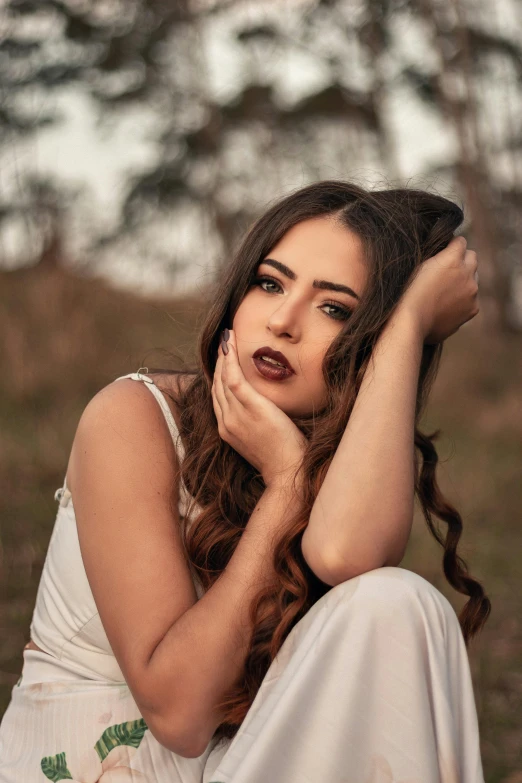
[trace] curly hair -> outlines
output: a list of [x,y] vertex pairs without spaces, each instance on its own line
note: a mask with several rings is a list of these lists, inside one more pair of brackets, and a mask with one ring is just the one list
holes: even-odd
[[[348,182],[329,180],[310,184],[277,201],[248,230],[231,261],[209,297],[211,305],[200,332],[198,344],[198,363],[191,381],[175,400],[180,413],[180,436],[186,452],[181,465],[181,479],[189,493],[190,503],[185,520],[191,519],[190,527],[183,525],[183,541],[192,568],[206,591],[213,585],[227,565],[265,487],[261,475],[219,435],[211,391],[221,331],[232,324],[234,316],[254,277],[258,265],[289,229],[301,221],[320,216],[331,216],[360,237],[370,276],[360,303],[332,342],[324,358],[322,369],[328,397],[323,409],[306,417],[291,417],[308,441],[300,471],[303,478],[294,517],[274,543],[273,564],[278,581],[259,590],[250,607],[253,632],[242,675],[217,707],[225,716],[212,737],[217,742],[235,736],[273,659],[294,626],[330,588],[311,571],[301,552],[301,540],[316,498],[345,429],[376,341],[397,305],[417,266],[447,246],[464,217],[462,209],[449,199],[424,191],[406,188],[371,191]],[[417,427],[439,367],[443,344],[423,346],[416,401],[415,422],[415,489],[429,530],[444,549],[443,572],[453,588],[470,598],[458,616],[466,646],[486,621],[492,607],[480,583],[469,575],[466,564],[455,551],[463,529],[461,514],[443,497],[435,477],[438,457],[434,442],[441,431],[425,434]],[[448,526],[444,536],[433,523],[436,516]],[[197,515],[192,519],[191,510],[199,506]]]

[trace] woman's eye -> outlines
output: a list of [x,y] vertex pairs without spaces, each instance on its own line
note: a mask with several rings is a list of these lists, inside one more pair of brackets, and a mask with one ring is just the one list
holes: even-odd
[[[257,285],[266,291],[267,289],[262,286],[263,283],[268,283],[274,285],[278,288],[280,287],[278,283],[273,279],[269,277],[257,277],[252,281],[252,285]],[[271,293],[272,291],[268,290],[267,292]]]
[[[322,305],[323,308],[333,308],[336,314],[324,311],[326,315],[334,320],[347,320],[351,314],[353,310],[341,306],[334,302],[329,303],[327,302]],[[275,293],[274,289],[268,289],[264,287],[267,284],[275,286],[278,290],[282,288],[275,279],[265,276],[253,278],[251,285],[254,286],[258,286],[268,293]]]
[[342,307],[336,304],[330,303],[326,303],[322,306],[332,308],[337,311],[337,315],[333,314],[328,314],[335,320],[347,320],[351,314],[353,310],[346,308]]

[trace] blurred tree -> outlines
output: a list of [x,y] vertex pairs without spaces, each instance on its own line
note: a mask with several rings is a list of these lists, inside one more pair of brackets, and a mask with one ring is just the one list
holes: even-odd
[[[366,181],[378,172],[400,184],[403,179],[400,136],[394,128],[393,105],[399,90],[409,90],[409,105],[441,118],[446,134],[455,140],[455,153],[424,168],[418,175],[443,178],[451,190],[460,192],[471,217],[469,232],[481,259],[481,296],[496,305],[485,314],[504,328],[522,328],[522,305],[515,296],[522,274],[520,265],[522,178],[520,155],[522,45],[520,28],[501,28],[495,4],[465,0],[321,0],[286,4],[173,0],[9,0],[6,4],[5,34],[0,53],[0,74],[3,92],[0,120],[3,145],[59,120],[59,116],[28,97],[74,87],[89,95],[99,113],[100,126],[108,133],[132,105],[154,117],[150,132],[155,152],[151,165],[126,172],[119,220],[90,233],[87,259],[97,267],[117,256],[140,265],[145,257],[171,269],[174,282],[178,271],[206,257],[208,266],[227,258],[240,233],[273,196],[313,179],[345,176]],[[60,188],[55,187],[55,210],[72,209],[73,197],[60,201]],[[413,26],[417,36],[416,52],[409,46],[407,34]],[[518,18],[517,0],[504,0]],[[31,198],[19,199],[18,211],[26,210]],[[230,69],[229,83],[218,70]]]
[[[514,241],[520,243],[522,239],[520,220],[513,222],[512,215],[508,218],[511,205],[519,203],[522,196],[522,178],[520,172],[519,148],[522,141],[519,124],[518,136],[514,133],[513,102],[516,97],[507,78],[502,86],[505,92],[503,106],[499,107],[499,95],[496,91],[496,114],[503,109],[508,127],[504,140],[504,153],[510,157],[513,175],[508,182],[496,172],[497,158],[489,153],[494,130],[490,117],[494,108],[480,97],[482,82],[495,78],[490,57],[505,58],[520,80],[522,73],[522,46],[506,38],[491,26],[495,23],[494,8],[488,14],[480,3],[466,8],[461,0],[450,0],[446,3],[422,0],[414,5],[427,22],[430,29],[434,49],[438,57],[439,70],[432,78],[433,90],[425,94],[453,125],[458,141],[459,158],[455,163],[456,173],[472,217],[471,231],[475,246],[480,250],[480,269],[481,289],[490,295],[490,301],[496,305],[495,320],[505,328],[522,325],[513,318],[514,268],[505,262],[506,254]],[[481,29],[480,22],[490,24],[489,29]],[[519,99],[518,114],[520,122],[521,107]]]

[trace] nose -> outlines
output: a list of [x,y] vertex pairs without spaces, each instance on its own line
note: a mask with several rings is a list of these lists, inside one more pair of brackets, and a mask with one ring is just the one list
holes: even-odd
[[267,321],[267,327],[269,331],[278,336],[283,336],[291,338],[292,342],[300,339],[302,328],[300,320],[299,308],[297,302],[293,302],[288,298],[285,302],[281,302],[275,307]]

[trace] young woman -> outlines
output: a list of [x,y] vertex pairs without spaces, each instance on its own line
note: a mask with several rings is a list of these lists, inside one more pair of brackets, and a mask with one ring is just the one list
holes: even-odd
[[[77,428],[39,590],[22,671],[0,729],[0,783],[148,781],[162,783],[320,783],[483,783],[477,716],[466,646],[488,617],[490,602],[455,550],[463,528],[459,513],[442,497],[436,481],[435,435],[423,434],[418,427],[446,338],[478,313],[477,257],[455,233],[464,216],[458,206],[442,197],[411,189],[370,191],[342,181],[323,181],[304,187],[275,204],[252,226],[217,286],[199,340],[199,363],[191,372],[135,372],[106,385],[87,405]],[[470,598],[458,618],[445,596],[422,577],[399,567],[410,533],[416,493],[431,532],[444,548],[444,572],[452,587]],[[448,525],[444,536],[433,523],[434,515]]]

